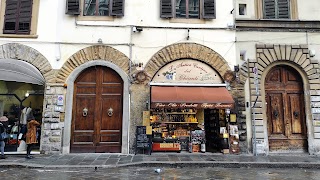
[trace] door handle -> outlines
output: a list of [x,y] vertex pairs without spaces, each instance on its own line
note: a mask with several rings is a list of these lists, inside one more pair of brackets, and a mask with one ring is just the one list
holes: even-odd
[[294,111],[293,114],[295,119],[298,119],[299,113],[296,111]]
[[113,109],[110,107],[108,110],[108,115],[110,118],[113,114]]
[[274,110],[273,113],[274,117],[277,118],[278,118],[279,114],[277,110]]
[[86,117],[88,114],[88,109],[85,107],[83,110],[83,115],[82,113],[83,117]]

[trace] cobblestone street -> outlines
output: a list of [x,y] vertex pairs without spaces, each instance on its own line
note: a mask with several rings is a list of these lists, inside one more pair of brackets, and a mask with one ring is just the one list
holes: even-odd
[[302,179],[315,180],[319,179],[320,174],[320,170],[316,169],[312,169],[270,168],[212,168],[208,167],[204,168],[193,168],[189,167],[185,168],[162,168],[160,173],[155,172],[155,167],[121,167],[119,168],[86,168],[70,169],[66,168],[62,169],[44,169],[14,168],[8,169],[0,168],[0,172],[1,180],[19,180],[23,179],[26,180],[30,179],[35,180],[57,180],[55,179],[64,180],[72,179],[83,180],[87,179],[94,180],[92,179],[125,180],[152,180],[157,179],[165,180],[188,179],[192,180],[197,179],[229,179],[227,180],[239,179],[248,180],[246,179],[259,180],[291,179]]

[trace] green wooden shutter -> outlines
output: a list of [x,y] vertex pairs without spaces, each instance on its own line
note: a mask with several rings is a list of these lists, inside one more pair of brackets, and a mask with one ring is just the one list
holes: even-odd
[[173,16],[173,10],[172,12],[173,5],[172,0],[160,0],[160,17],[163,18],[172,18]]
[[263,3],[264,9],[264,18],[267,19],[275,19],[276,17],[276,4],[275,0],[264,0],[264,5]]
[[110,15],[113,16],[124,16],[124,0],[110,0],[111,6]]
[[80,3],[79,1],[81,0],[67,0],[66,3],[67,3],[66,6],[66,14],[75,15],[79,15],[80,13]]
[[290,11],[289,6],[290,8],[290,4],[289,0],[278,0],[278,18],[281,19],[289,19],[290,17]]
[[216,0],[203,0],[203,18],[206,19],[212,19],[216,18],[215,1]]

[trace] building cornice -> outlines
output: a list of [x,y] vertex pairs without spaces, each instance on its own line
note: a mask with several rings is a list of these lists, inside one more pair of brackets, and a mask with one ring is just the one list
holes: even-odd
[[235,26],[237,30],[242,31],[250,31],[254,30],[261,31],[291,31],[295,32],[308,31],[320,31],[320,21],[313,21],[293,20],[288,20],[280,19],[282,20],[276,19],[278,20],[271,19],[273,20],[266,19],[260,20],[262,19],[253,19],[255,20],[249,19],[236,19],[235,22]]

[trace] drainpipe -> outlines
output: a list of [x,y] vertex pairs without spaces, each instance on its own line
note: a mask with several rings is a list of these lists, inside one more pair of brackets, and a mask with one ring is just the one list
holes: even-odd
[[129,48],[129,83],[130,81],[129,88],[129,111],[128,128],[129,128],[127,132],[128,132],[127,135],[127,154],[129,154],[130,150],[130,127],[131,111],[131,96],[130,87],[133,81],[132,78],[131,74],[132,64],[132,45],[133,47],[132,43],[133,27],[135,26],[131,25],[130,27],[130,31]]
[[256,137],[256,133],[255,118],[255,106],[258,99],[258,95],[257,94],[256,99],[252,107],[253,121],[252,120],[253,128],[253,143],[254,147],[253,145],[253,150],[254,156],[257,156],[257,148]]
[[133,28],[135,26],[131,25],[130,28],[130,33],[129,48],[129,72],[130,84],[132,81],[131,75],[132,61],[132,45],[133,47],[132,42]]

